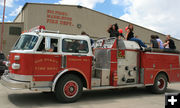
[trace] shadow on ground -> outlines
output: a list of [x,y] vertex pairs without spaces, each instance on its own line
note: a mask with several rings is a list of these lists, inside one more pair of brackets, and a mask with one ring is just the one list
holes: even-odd
[[[125,89],[106,90],[98,90],[88,91],[84,91],[81,97],[77,102],[70,104],[66,104],[58,103],[55,97],[54,93],[40,93],[42,92],[34,93],[29,92],[31,93],[13,94],[9,94],[8,97],[9,101],[18,107],[31,107],[40,106],[38,107],[47,106],[60,106],[85,105],[88,103],[89,104],[103,104],[111,102],[116,101],[116,99],[121,100],[131,98],[139,98],[144,97],[146,98],[157,95],[158,96],[165,95],[163,94],[153,94],[149,92],[146,88],[127,88]],[[176,92],[180,92],[180,90],[168,89],[167,92],[171,93]]]

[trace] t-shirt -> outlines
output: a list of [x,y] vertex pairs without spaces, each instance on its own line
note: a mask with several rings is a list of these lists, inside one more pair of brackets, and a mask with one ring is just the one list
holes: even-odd
[[153,39],[150,40],[150,41],[152,45],[152,48],[159,48],[157,40]]
[[159,41],[160,45],[160,47],[159,45],[160,49],[164,49],[163,43],[160,39],[156,39],[158,43]]
[[128,35],[127,40],[131,40],[129,39],[134,38],[134,34],[131,30]]
[[171,39],[169,39],[169,48],[172,49],[176,49],[176,47],[174,41]]
[[110,37],[118,37],[119,36],[119,32],[115,30],[111,29],[109,29],[108,32],[110,33]]

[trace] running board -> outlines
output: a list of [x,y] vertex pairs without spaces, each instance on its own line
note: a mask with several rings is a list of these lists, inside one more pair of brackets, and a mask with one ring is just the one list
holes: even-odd
[[146,85],[142,84],[130,84],[132,85],[128,85],[114,86],[104,86],[96,87],[92,87],[92,90],[96,90],[107,89],[111,89],[124,88],[137,87],[144,87]]
[[37,87],[29,89],[33,91],[37,91],[50,92],[51,91],[51,87]]

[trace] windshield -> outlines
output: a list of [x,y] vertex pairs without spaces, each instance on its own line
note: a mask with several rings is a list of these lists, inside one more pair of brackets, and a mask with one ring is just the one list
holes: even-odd
[[22,35],[17,42],[14,47],[13,50],[29,50],[33,49],[38,39],[38,37],[37,36],[29,35]]

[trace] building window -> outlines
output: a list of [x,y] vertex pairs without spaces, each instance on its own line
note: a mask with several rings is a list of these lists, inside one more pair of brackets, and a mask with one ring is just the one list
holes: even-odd
[[9,35],[20,35],[21,33],[21,28],[19,27],[9,27]]

